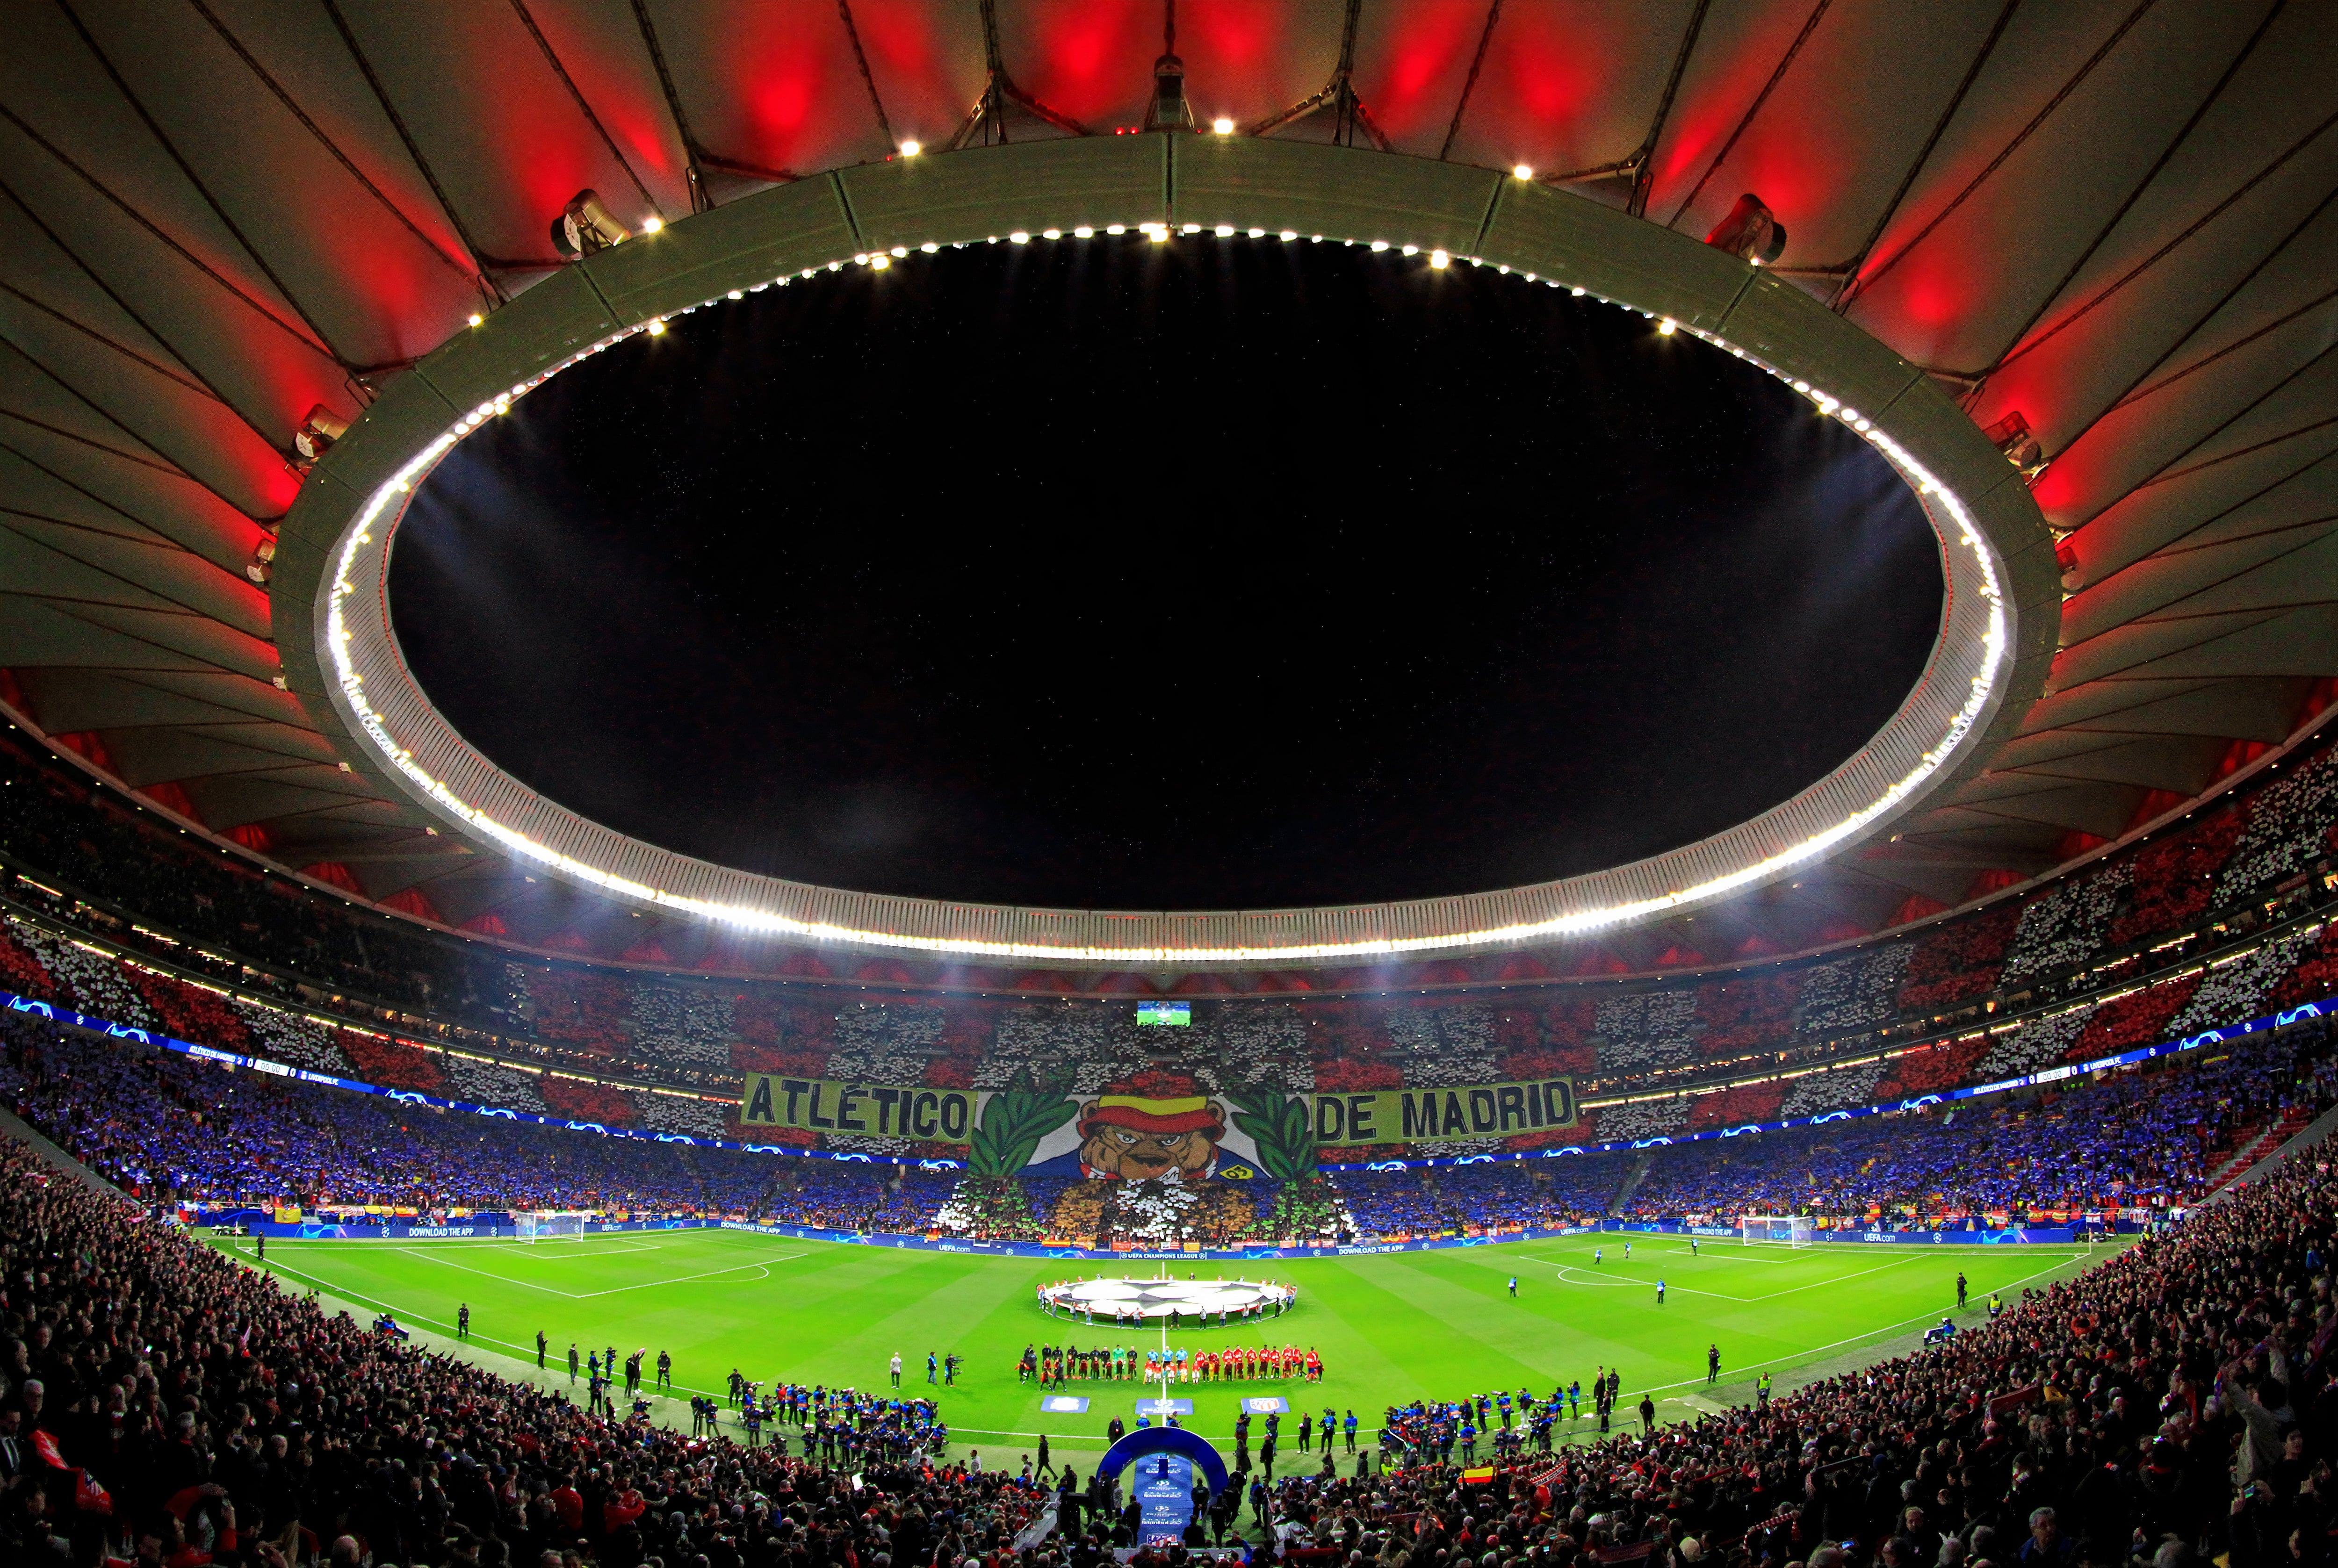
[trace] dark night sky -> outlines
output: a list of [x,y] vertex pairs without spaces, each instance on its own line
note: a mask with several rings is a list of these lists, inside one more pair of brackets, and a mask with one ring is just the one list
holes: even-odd
[[1920,674],[1940,607],[1938,553],[1913,498],[1867,447],[1756,370],[1632,314],[1487,271],[1338,247],[1188,237],[1163,249],[1135,238],[972,248],[801,282],[699,312],[567,372],[467,443],[423,487],[398,537],[391,582],[394,623],[423,685],[474,745],[544,793],[615,828],[718,862],[856,890],[1081,907],[1255,907],[1440,895],[1528,883],[1656,853],[1743,820],[1822,776],[1878,729]]

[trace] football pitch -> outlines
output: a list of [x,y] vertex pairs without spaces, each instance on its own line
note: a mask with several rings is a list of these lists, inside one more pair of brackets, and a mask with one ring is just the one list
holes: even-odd
[[[474,1354],[533,1359],[535,1333],[547,1335],[557,1382],[565,1383],[566,1349],[646,1348],[644,1380],[661,1348],[673,1355],[675,1394],[722,1394],[733,1367],[767,1388],[775,1381],[886,1389],[891,1356],[901,1355],[904,1393],[937,1396],[957,1455],[978,1447],[987,1465],[1012,1464],[1046,1433],[1054,1453],[1094,1453],[1115,1415],[1133,1426],[1135,1401],[1160,1391],[1131,1381],[1074,1381],[1057,1392],[1089,1398],[1086,1414],[1042,1414],[1040,1389],[1015,1371],[1027,1344],[1222,1350],[1239,1344],[1295,1345],[1321,1354],[1324,1379],[1180,1383],[1168,1392],[1194,1402],[1185,1424],[1226,1446],[1242,1398],[1282,1395],[1294,1409],[1354,1409],[1367,1442],[1388,1406],[1525,1387],[1540,1398],[1605,1367],[1621,1370],[1626,1416],[1652,1392],[1665,1420],[1746,1396],[1752,1379],[1766,1370],[1785,1388],[1798,1369],[1829,1367],[1931,1326],[1954,1308],[1958,1270],[1968,1276],[1971,1308],[1958,1322],[1977,1323],[1989,1298],[2080,1271],[2111,1254],[2078,1246],[1786,1246],[1652,1236],[1600,1236],[1331,1259],[1127,1265],[928,1252],[707,1230],[624,1233],[563,1240],[270,1241],[265,1265],[290,1289],[312,1288],[448,1339],[460,1305],[470,1307]],[[1048,1317],[1035,1298],[1037,1286],[1081,1276],[1153,1277],[1166,1269],[1177,1277],[1272,1279],[1298,1287],[1298,1304],[1282,1318],[1170,1331]],[[956,1387],[927,1384],[928,1352],[962,1357]],[[1587,1402],[1580,1422],[1559,1422],[1560,1437],[1595,1433]],[[1720,1383],[1706,1382],[1707,1346],[1722,1351]],[[214,1240],[252,1263],[249,1238]]]

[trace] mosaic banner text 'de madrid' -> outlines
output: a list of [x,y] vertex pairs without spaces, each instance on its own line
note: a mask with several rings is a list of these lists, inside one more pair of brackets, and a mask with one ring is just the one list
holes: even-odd
[[1484,1139],[1569,1127],[1577,1120],[1572,1081],[1567,1077],[1468,1085],[1314,1093],[1297,1100],[1270,1093],[1230,1103],[1183,1083],[1164,1098],[1154,1085],[1112,1084],[1093,1101],[1072,1095],[917,1086],[755,1073],[742,1084],[742,1124],[976,1147],[978,1167],[1004,1175],[1078,1152],[1082,1173],[1144,1176],[1212,1174],[1226,1144],[1264,1164],[1296,1171],[1311,1163],[1315,1147]]
[[1408,1143],[1508,1136],[1572,1126],[1577,1118],[1571,1078],[1558,1078],[1437,1088],[1395,1089],[1347,1093],[1316,1093],[1312,1098],[1314,1140],[1319,1145]]

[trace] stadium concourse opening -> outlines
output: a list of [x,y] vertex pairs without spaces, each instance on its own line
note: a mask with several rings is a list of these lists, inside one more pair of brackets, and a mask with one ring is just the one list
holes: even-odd
[[1243,236],[977,243],[800,282],[689,317],[565,373],[464,444],[423,485],[396,539],[391,613],[418,679],[467,740],[531,787],[614,829],[721,864],[856,891],[1072,908],[1252,908],[1443,896],[1570,876],[1692,843],[1787,799],[1852,755],[1890,717],[1920,673],[1941,615],[1940,549],[1914,497],[1873,450],[1762,371],[1626,309],[1401,251]]

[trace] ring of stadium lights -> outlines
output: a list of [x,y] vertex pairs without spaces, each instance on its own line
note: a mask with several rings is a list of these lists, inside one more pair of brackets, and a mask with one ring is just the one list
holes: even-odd
[[[2014,677],[2019,603],[2036,603],[2044,522],[2013,469],[1920,370],[1758,268],[1583,200],[1509,176],[1382,154],[1255,139],[1162,137],[1041,142],[891,161],[770,190],[621,245],[565,270],[451,339],[392,386],[320,462],[287,521],[277,563],[276,614],[294,691],[351,732],[359,758],[457,829],[525,863],[625,898],[759,935],[954,957],[1074,964],[1281,965],[1470,952],[1559,939],[1693,907],[1777,877],[1880,828],[1934,789],[1988,729]],[[858,266],[880,270],[918,255],[976,243],[1093,242],[1098,238],[1361,245],[1399,263],[1442,269],[1458,260],[1641,313],[1666,338],[1684,332],[1766,371],[1864,438],[1916,492],[1941,549],[1944,612],[1924,673],[1891,719],[1852,758],[1788,801],[1696,844],[1572,878],[1474,895],[1321,909],[1164,913],[1034,909],[851,893],[719,867],[619,834],[545,799],[466,744],[414,681],[389,622],[387,583],[393,535],[416,487],[459,441],[564,368],[665,328],[668,318]],[[2025,697],[2043,679],[2040,656],[2020,665]],[[1117,191],[1134,147],[1148,161]],[[2019,601],[2008,568],[2025,563]]]

